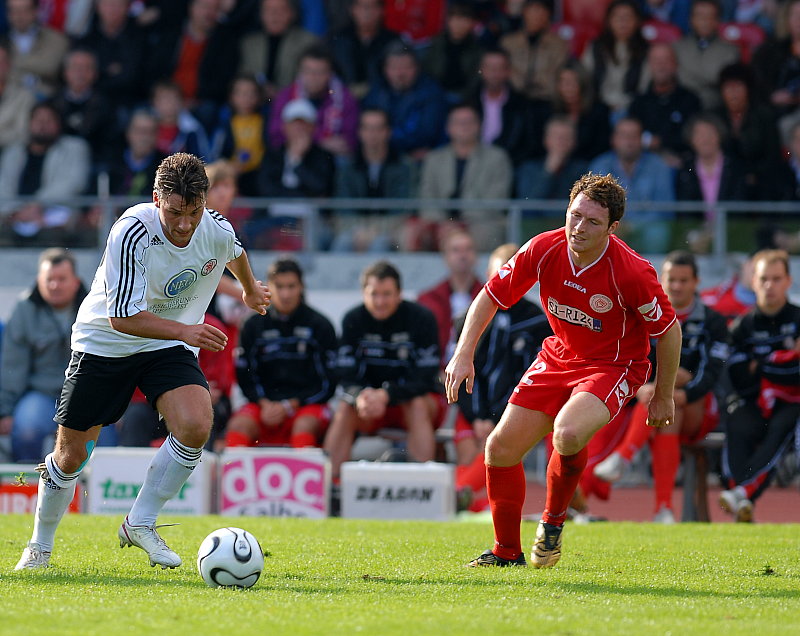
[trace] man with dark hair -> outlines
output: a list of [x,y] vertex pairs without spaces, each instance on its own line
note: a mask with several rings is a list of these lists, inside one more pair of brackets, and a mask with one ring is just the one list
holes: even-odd
[[723,454],[723,471],[727,487],[720,495],[719,504],[739,522],[752,522],[755,502],[769,486],[777,464],[792,440],[800,413],[800,307],[789,302],[788,293],[792,284],[788,254],[781,250],[768,249],[756,253],[753,258],[753,289],[756,295],[756,306],[735,321],[730,328],[731,353],[727,363],[734,394],[729,403],[729,416],[726,421],[726,443]]
[[655,496],[655,522],[669,524],[675,521],[672,505],[672,494],[680,462],[680,442],[691,444],[701,440],[719,423],[719,409],[714,392],[728,354],[726,321],[723,316],[702,303],[697,292],[699,281],[696,259],[689,251],[675,251],[667,255],[661,269],[662,286],[677,315],[684,335],[680,361],[673,398],[675,403],[675,419],[673,423],[655,431],[647,425],[647,407],[655,389],[655,384],[649,381],[639,389],[625,437],[609,456],[594,467],[594,475],[607,482],[614,482],[621,478],[624,470],[635,454],[650,440]]
[[330,456],[334,481],[339,479],[341,464],[348,459],[356,433],[373,433],[383,427],[404,428],[408,434],[408,453],[415,462],[433,460],[435,448],[434,422],[439,420],[439,405],[434,396],[439,363],[436,320],[429,310],[409,301],[403,300],[400,275],[397,269],[387,261],[378,261],[365,269],[361,276],[363,303],[347,312],[343,319],[338,365],[340,378],[340,402],[326,435],[323,446]]
[[466,380],[466,391],[471,394],[476,373],[473,361],[480,337],[499,308],[509,309],[538,281],[542,306],[555,335],[545,340],[541,351],[512,393],[502,417],[486,442],[487,490],[495,532],[495,546],[469,563],[470,567],[527,565],[521,546],[520,525],[526,484],[521,458],[551,430],[554,448],[547,470],[547,497],[533,548],[533,566],[540,568],[552,567],[560,560],[562,531],[568,508],[588,459],[587,444],[598,430],[610,422],[648,379],[650,338],[659,338],[655,349],[658,362],[655,391],[648,409],[648,424],[659,428],[674,422],[673,393],[680,352],[681,328],[650,264],[614,235],[625,209],[625,191],[611,175],[588,174],[572,185],[564,228],[545,232],[529,240],[487,283],[471,306],[455,352],[446,369],[446,392],[451,403],[458,399],[460,385]]
[[24,294],[16,304],[6,326],[0,358],[0,434],[11,434],[12,457],[14,461],[36,461],[41,456],[43,443],[56,429],[53,419],[56,401],[63,383],[64,370],[69,360],[69,333],[80,303],[87,293],[77,275],[73,255],[62,249],[54,248],[41,252],[35,286]]
[[336,385],[334,378],[337,346],[335,331],[329,320],[306,304],[304,296],[303,271],[295,260],[282,257],[271,264],[267,276],[272,296],[270,312],[251,317],[243,325],[240,338],[240,352],[236,363],[238,383],[248,402],[233,415],[227,425],[225,443],[226,447],[239,446],[287,445],[297,448],[318,445],[330,419],[327,403],[332,396]]
[[222,351],[228,342],[222,331],[201,321],[226,265],[243,286],[242,302],[263,315],[269,303],[269,292],[253,276],[249,262],[228,221],[218,213],[204,208],[209,183],[201,159],[181,152],[165,158],[157,170],[152,202],[130,207],[113,226],[90,292],[80,307],[72,332],[72,353],[55,419],[58,425],[55,448],[38,468],[41,473],[33,534],[15,569],[48,567],[56,529],[74,493],[78,477],[88,461],[102,427],[112,424],[122,416],[137,386],[165,420],[169,435],[151,462],[137,498],[118,531],[120,546],[136,546],[147,552],[151,565],[173,568],[182,564],[179,556],[168,547],[155,529],[156,517],[164,504],[178,493],[201,458],[202,448],[213,426],[210,390],[197,361],[197,350]]

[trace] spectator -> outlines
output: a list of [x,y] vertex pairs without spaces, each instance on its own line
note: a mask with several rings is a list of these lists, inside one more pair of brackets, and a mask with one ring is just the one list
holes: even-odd
[[447,92],[449,101],[456,103],[462,101],[475,87],[482,50],[475,32],[477,17],[473,3],[465,0],[455,0],[448,4],[445,28],[439,35],[435,36],[426,51],[423,61],[423,69]]
[[731,352],[728,362],[729,375],[734,392],[726,422],[726,441],[723,457],[723,472],[728,489],[721,492],[719,501],[722,508],[740,522],[752,522],[755,502],[769,485],[778,461],[790,444],[800,412],[800,368],[799,364],[800,308],[788,301],[788,291],[792,284],[788,255],[780,250],[764,250],[754,256],[753,288],[756,295],[756,307],[733,323],[730,334]]
[[703,303],[723,315],[729,325],[738,317],[748,312],[755,305],[756,297],[752,287],[753,271],[753,257],[748,257],[741,260],[733,276],[714,287],[706,289],[701,292],[701,299]]
[[544,158],[523,163],[518,170],[516,194],[518,198],[535,199],[552,199],[561,200],[578,178],[586,172],[589,162],[575,157],[577,135],[576,126],[567,115],[555,115],[546,122],[544,140],[545,154]]
[[148,48],[147,75],[149,81],[171,80],[179,87],[187,106],[209,131],[216,124],[218,110],[226,100],[231,72],[238,64],[237,35],[229,24],[222,22],[221,0],[189,0],[186,21],[176,27],[153,32]]
[[334,483],[339,483],[341,464],[348,459],[356,433],[374,433],[382,427],[404,428],[407,432],[408,454],[413,461],[428,461],[433,459],[435,450],[434,423],[437,419],[436,379],[440,356],[436,338],[437,328],[435,318],[429,310],[409,301],[403,300],[400,275],[396,268],[386,261],[379,261],[365,268],[361,278],[363,303],[347,312],[343,318],[338,363],[340,378],[340,400],[322,445],[330,457]]
[[475,275],[475,269],[477,258],[475,243],[470,233],[463,230],[455,229],[443,237],[441,244],[441,254],[448,272],[448,277],[429,289],[421,292],[416,301],[433,312],[438,326],[438,341],[442,356],[442,368],[451,357],[455,344],[457,335],[454,330],[454,322],[464,316],[472,301],[484,285]]
[[[469,427],[456,427],[455,442],[457,459],[456,474],[456,487],[459,492],[468,489],[472,504],[469,510],[480,511],[488,506],[485,492],[486,482],[486,468],[484,462],[484,450],[486,439],[500,419],[512,391],[520,378],[533,362],[545,339],[552,334],[545,315],[535,303],[523,298],[506,310],[499,308],[478,345],[474,358],[475,376],[470,395],[463,389],[459,392],[458,406]],[[487,268],[488,280],[517,252],[518,245],[504,244],[494,250],[490,256]],[[457,323],[463,323],[463,313]]]
[[667,43],[653,43],[648,53],[648,66],[651,78],[651,82],[646,92],[635,97],[630,106],[629,115],[642,121],[646,149],[659,154],[670,167],[678,170],[688,149],[683,130],[686,123],[692,116],[701,110],[701,105],[698,97],[678,82],[678,67],[674,49]]
[[283,133],[286,141],[282,146],[269,150],[265,157],[259,172],[259,191],[261,196],[298,199],[297,203],[274,204],[269,211],[270,219],[257,214],[246,226],[245,231],[247,241],[258,240],[258,236],[266,229],[270,229],[285,222],[294,225],[298,218],[309,217],[314,210],[308,199],[330,196],[333,190],[335,175],[335,164],[333,156],[314,142],[313,137],[317,116],[313,105],[306,99],[296,99],[288,103],[282,111]]
[[346,85],[353,95],[359,99],[364,97],[371,86],[377,85],[381,80],[381,66],[387,46],[398,41],[399,35],[384,26],[384,0],[352,0],[349,9],[350,20],[348,24],[330,35],[329,44],[336,67]]
[[152,93],[152,107],[158,120],[158,148],[161,153],[167,155],[179,152],[187,152],[205,160],[209,158],[210,148],[208,138],[202,125],[187,109],[179,85],[167,80],[161,80],[154,85]]
[[316,36],[296,25],[297,13],[292,0],[261,0],[260,11],[261,30],[245,35],[241,42],[239,72],[251,74],[255,76],[264,89],[266,99],[271,99],[277,92],[290,84],[296,76],[299,60],[303,51],[319,41]]
[[642,20],[640,5],[633,0],[613,0],[609,5],[606,13],[603,30],[595,41],[587,47],[580,61],[594,79],[595,91],[601,101],[609,107],[614,118],[624,115],[635,95],[644,91],[649,81],[649,72],[645,63],[649,44],[641,34]]
[[237,368],[238,383],[248,402],[234,414],[229,423],[225,438],[226,447],[239,446],[287,445],[294,447],[319,446],[330,417],[327,402],[334,393],[337,344],[334,328],[327,318],[305,303],[302,270],[293,259],[279,259],[271,265],[267,276],[272,296],[272,304],[268,314],[251,316],[242,328]]
[[720,7],[717,0],[693,0],[690,17],[691,32],[673,44],[678,61],[678,78],[682,85],[699,96],[705,110],[715,108],[720,105],[720,96],[718,88],[718,81],[721,70],[739,59],[740,53],[737,46],[721,39],[718,35],[720,19]]
[[553,3],[549,0],[525,0],[522,10],[522,29],[501,37],[500,46],[508,52],[511,60],[511,84],[529,98],[548,100],[556,96],[555,81],[556,72],[567,60],[569,55],[568,44],[557,35],[551,32],[550,28],[553,11]]
[[744,174],[740,161],[735,157],[723,153],[723,141],[725,137],[725,128],[720,119],[711,113],[695,115],[686,125],[686,136],[694,156],[678,174],[676,184],[677,199],[687,201],[703,201],[706,205],[702,227],[692,231],[688,237],[688,244],[694,252],[707,252],[714,232],[714,223],[716,216],[716,204],[720,201],[737,201],[745,199]]
[[576,158],[590,161],[609,149],[609,141],[611,136],[610,117],[609,109],[603,102],[596,99],[590,80],[586,72],[581,65],[572,61],[558,71],[556,85],[556,95],[552,103],[552,113],[566,115],[572,120],[577,129],[577,139],[575,153]]
[[0,43],[0,150],[11,144],[24,141],[27,136],[30,111],[35,102],[35,97],[31,91],[13,82],[11,78],[11,72],[10,55],[8,45]]
[[358,104],[340,79],[334,75],[332,59],[326,50],[320,47],[311,47],[301,55],[297,77],[292,84],[279,92],[272,105],[269,124],[269,139],[272,147],[279,147],[284,141],[281,115],[286,104],[295,99],[307,99],[314,105],[317,115],[314,137],[315,142],[338,158],[352,154],[356,146],[358,119]]
[[158,121],[153,113],[148,110],[141,109],[134,112],[127,127],[125,137],[127,143],[120,156],[109,164],[110,194],[137,197],[152,195],[156,169],[165,155],[157,149]]
[[40,24],[37,14],[37,0],[7,0],[5,8],[10,30],[6,36],[11,56],[12,75],[13,81],[22,85],[34,92],[39,98],[52,96],[58,86],[60,65],[68,49],[69,41],[63,34]]
[[[359,142],[353,161],[337,166],[334,196],[338,198],[406,199],[410,196],[411,182],[411,170],[409,162],[390,148],[391,128],[387,113],[377,109],[365,109],[360,114],[358,134]],[[398,218],[404,212],[371,208],[357,211],[337,210],[336,236],[332,249],[340,251],[388,251],[395,246]]]
[[689,26],[690,0],[644,0],[643,5],[644,13],[647,19],[653,19],[662,22],[671,23],[680,28],[684,33],[688,30]]
[[97,59],[99,72],[98,89],[113,102],[115,109],[126,111],[145,98],[144,68],[147,49],[144,32],[129,15],[130,0],[95,0],[96,14],[95,19],[88,33],[77,41],[77,46],[93,51]]
[[64,84],[53,99],[53,104],[59,112],[64,125],[64,134],[80,137],[87,141],[90,147],[94,165],[103,167],[108,163],[112,152],[118,144],[115,115],[110,100],[97,90],[98,71],[96,58],[90,50],[76,49],[68,53],[65,59],[63,68]]
[[780,142],[774,115],[769,107],[757,101],[754,89],[754,81],[751,70],[743,64],[734,64],[723,69],[719,78],[719,82],[723,105],[716,112],[722,119],[729,131],[724,143],[725,152],[740,159],[743,165],[747,199],[770,200],[775,198],[775,192],[780,190],[779,178]]
[[[482,143],[480,136],[480,116],[473,106],[464,104],[452,108],[447,119],[447,132],[450,139],[449,144],[428,154],[423,163],[419,193],[421,199],[448,199],[472,201],[487,199],[503,199],[510,196],[513,174],[511,163],[507,153],[500,148]],[[440,230],[453,222],[466,223],[474,237],[479,237],[478,248],[484,250],[501,243],[505,236],[505,222],[502,210],[470,209],[440,210],[423,210],[420,215],[424,221],[438,223]],[[425,248],[424,235],[418,240],[411,240],[412,245]],[[425,228],[426,238],[431,239],[429,231]]]
[[258,196],[258,172],[267,149],[267,121],[264,115],[262,94],[259,85],[252,75],[237,75],[231,85],[229,97],[229,107],[225,112],[225,121],[219,132],[216,144],[219,148],[219,155],[230,160],[237,171],[238,190],[245,196]]
[[[53,419],[70,354],[70,333],[80,303],[87,293],[76,273],[74,257],[67,250],[53,248],[40,253],[38,272],[35,285],[19,299],[13,310],[4,330],[0,360],[0,434],[10,434],[13,460],[19,462],[37,462],[42,457],[44,441],[57,430]],[[114,442],[114,430],[110,427],[102,438],[108,443]]]
[[440,87],[429,77],[420,73],[419,64],[413,52],[398,42],[386,48],[383,66],[384,78],[380,83],[372,87],[362,102],[362,108],[377,108],[387,112],[392,123],[391,147],[401,153],[409,153],[414,160],[421,160],[430,149],[438,145],[442,140],[446,103],[444,94]]
[[[83,139],[62,134],[62,123],[58,112],[48,101],[34,105],[30,113],[29,136],[27,143],[17,143],[7,147],[0,158],[0,200],[6,201],[1,213],[4,217],[3,222],[11,232],[14,241],[24,243],[35,237],[57,243],[66,240],[65,233],[75,220],[73,211],[66,207],[70,198],[85,192],[90,172],[90,148]],[[12,199],[18,195],[35,196],[37,200],[20,204]]]
[[545,151],[542,147],[543,123],[547,118],[550,111],[550,103],[540,100],[529,100],[514,88],[510,82],[511,69],[509,53],[502,49],[487,50],[482,56],[478,73],[480,84],[472,93],[468,101],[479,110],[482,119],[481,140],[486,144],[494,144],[507,152],[514,166],[518,166],[524,160],[540,156]]
[[436,35],[442,32],[444,23],[446,0],[386,0],[386,21],[387,27],[401,34],[405,41],[409,41],[416,47],[423,47]]
[[645,383],[637,392],[632,414],[623,440],[609,456],[594,467],[594,475],[608,482],[618,481],[636,453],[650,440],[655,494],[655,522],[669,524],[676,522],[672,502],[672,493],[681,458],[680,443],[693,444],[703,439],[719,423],[719,410],[714,392],[728,356],[727,331],[724,317],[701,302],[697,289],[699,281],[697,265],[693,254],[683,251],[668,253],[661,270],[661,284],[681,324],[683,336],[680,362],[673,397],[675,404],[675,421],[664,428],[654,429],[647,424],[647,406],[653,396],[654,382]]
[[781,114],[787,114],[800,105],[800,0],[790,0],[785,3],[787,36],[780,39],[771,38],[756,51],[752,61],[752,65],[759,83],[759,92],[768,97],[770,103]]
[[[656,202],[675,201],[674,178],[671,170],[658,155],[645,151],[642,146],[642,125],[638,120],[626,117],[617,122],[612,137],[612,150],[596,158],[589,166],[592,173],[614,175],[627,192],[627,199],[631,202]],[[670,227],[673,213],[665,211],[648,211],[641,208],[628,207],[626,227],[632,232],[632,240],[628,241],[634,249],[657,253],[664,253],[670,245]]]

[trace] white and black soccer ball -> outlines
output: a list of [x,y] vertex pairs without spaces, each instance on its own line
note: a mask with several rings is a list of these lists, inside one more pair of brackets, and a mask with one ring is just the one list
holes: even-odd
[[248,588],[255,584],[263,570],[264,556],[260,544],[253,535],[242,529],[234,527],[225,527],[217,530],[208,535],[201,544],[198,552],[197,567],[205,583],[211,587],[231,587]]

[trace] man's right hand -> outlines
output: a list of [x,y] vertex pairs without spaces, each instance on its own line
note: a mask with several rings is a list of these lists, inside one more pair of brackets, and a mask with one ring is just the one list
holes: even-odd
[[195,325],[190,325],[185,328],[183,337],[180,339],[191,347],[198,347],[207,351],[216,352],[222,351],[226,346],[228,339],[227,335],[219,329],[209,324],[202,323]]
[[453,404],[458,400],[459,389],[462,382],[466,381],[466,386],[467,393],[472,394],[475,375],[474,365],[472,359],[468,359],[456,353],[447,365],[445,371],[445,386],[448,403]]
[[11,433],[13,422],[13,417],[9,415],[10,416],[5,416],[0,418],[0,435],[7,435]]

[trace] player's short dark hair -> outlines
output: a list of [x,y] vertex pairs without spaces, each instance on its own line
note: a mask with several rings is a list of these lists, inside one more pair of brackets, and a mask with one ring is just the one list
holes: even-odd
[[194,202],[205,201],[209,186],[209,182],[203,161],[190,153],[175,153],[162,160],[156,172],[154,188],[160,200],[165,200],[172,194],[178,194],[184,202]]
[[569,205],[571,205],[577,196],[582,193],[588,198],[606,208],[609,214],[609,226],[623,217],[625,211],[626,197],[626,191],[612,174],[601,175],[590,172],[579,178],[574,184],[570,192]]
[[275,260],[269,267],[267,271],[267,279],[272,280],[277,276],[283,274],[292,273],[297,276],[302,286],[303,282],[303,272],[298,262],[292,258],[286,257]]
[[676,250],[667,254],[664,261],[664,265],[668,263],[674,266],[688,266],[692,269],[693,277],[698,279],[698,268],[696,258],[691,252],[684,250]]
[[60,264],[63,262],[68,262],[71,266],[73,273],[77,272],[76,262],[72,253],[63,248],[49,248],[40,253],[38,263],[40,268],[45,263],[49,263],[52,267]]
[[395,280],[398,289],[402,289],[400,273],[396,267],[389,262],[384,260],[380,260],[370,265],[364,269],[361,275],[360,280],[362,289],[366,287],[368,279],[372,277],[382,280],[391,278]]

